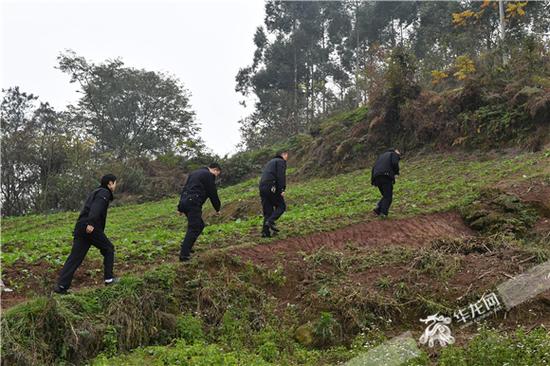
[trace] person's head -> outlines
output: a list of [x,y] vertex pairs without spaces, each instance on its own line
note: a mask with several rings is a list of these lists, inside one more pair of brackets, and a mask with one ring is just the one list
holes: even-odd
[[397,148],[392,147],[387,150],[385,151],[388,151],[396,153],[397,155],[401,157],[402,154],[401,153]]
[[114,193],[116,188],[116,183],[117,177],[112,174],[105,174],[101,179],[101,187],[107,188],[108,189],[112,192]]
[[221,174],[222,170],[219,164],[214,162],[208,166],[209,171],[217,177]]
[[288,159],[289,154],[288,150],[283,150],[279,152],[278,155],[279,156],[285,160],[286,162]]

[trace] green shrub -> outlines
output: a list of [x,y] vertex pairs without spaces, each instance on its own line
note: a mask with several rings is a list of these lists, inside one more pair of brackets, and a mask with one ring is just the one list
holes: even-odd
[[221,342],[228,345],[232,349],[236,350],[240,348],[244,347],[246,341],[250,332],[249,325],[247,321],[237,315],[235,310],[227,310],[224,314],[220,326],[220,336],[219,338]]
[[340,337],[340,331],[338,322],[334,318],[330,312],[321,312],[320,317],[315,324],[314,328],[314,332],[316,339],[317,343],[322,346],[326,346],[335,343]]
[[106,327],[105,332],[103,336],[103,349],[104,349],[102,353],[108,356],[113,356],[117,353],[118,347],[118,334],[117,330],[112,324]]
[[279,351],[277,346],[274,342],[270,341],[267,341],[259,346],[258,349],[258,354],[265,360],[269,362],[272,362],[279,358]]
[[204,340],[205,335],[204,334],[202,321],[200,317],[196,317],[191,314],[185,314],[178,317],[176,322],[177,336],[185,341],[190,344],[194,343],[195,341]]

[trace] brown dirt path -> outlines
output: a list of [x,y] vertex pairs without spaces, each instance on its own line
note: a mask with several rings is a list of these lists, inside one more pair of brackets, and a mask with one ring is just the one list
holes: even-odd
[[[350,226],[330,232],[324,232],[302,237],[290,238],[278,241],[273,241],[268,244],[258,244],[253,247],[234,249],[230,249],[226,252],[231,255],[237,255],[244,259],[249,259],[258,264],[268,265],[279,259],[281,254],[293,259],[301,258],[301,252],[310,253],[322,247],[329,249],[344,249],[350,242],[356,247],[362,247],[366,249],[396,245],[417,247],[428,243],[434,239],[474,235],[472,231],[463,222],[459,214],[454,212],[446,212],[417,216],[405,219],[374,220]],[[1,306],[4,310],[24,301],[34,294],[45,294],[50,292],[53,287],[56,274],[59,268],[52,268],[45,261],[31,265],[25,264],[25,271],[30,272],[24,288],[12,293],[2,293],[0,297]],[[73,291],[101,285],[101,263],[97,261],[85,261],[75,275]],[[136,268],[128,263],[117,264],[117,273],[124,274],[136,272]],[[6,279],[15,278],[23,268],[15,266],[3,274]]]
[[244,260],[250,260],[257,264],[268,265],[272,264],[282,256],[288,258],[305,253],[311,253],[323,247],[330,250],[343,249],[351,242],[354,247],[377,248],[389,246],[402,246],[419,247],[426,244],[435,239],[474,236],[474,231],[467,227],[458,213],[454,212],[445,212],[415,216],[411,218],[391,220],[378,220],[366,222],[350,226],[330,232],[320,233],[302,237],[292,238],[271,242],[265,245],[257,245],[252,247],[229,250],[228,253],[239,256]]

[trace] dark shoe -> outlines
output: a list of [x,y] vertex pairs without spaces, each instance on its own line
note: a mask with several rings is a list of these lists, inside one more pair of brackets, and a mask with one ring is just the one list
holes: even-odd
[[280,231],[279,230],[276,226],[275,223],[269,223],[267,224],[270,229],[274,232],[276,233]]
[[376,208],[371,211],[377,216],[381,215],[380,214],[380,213]]
[[65,295],[69,293],[67,288],[62,287],[64,286],[56,285],[54,289],[53,288],[53,292],[61,295]]
[[271,234],[268,226],[266,225],[264,225],[262,229],[262,235],[261,233],[262,238],[267,238],[271,237]]
[[116,277],[113,278],[108,280],[103,281],[105,282],[103,283],[107,286],[115,284],[120,282],[120,278]]
[[188,256],[186,257],[179,257],[179,261],[182,262],[186,262],[190,261],[190,257]]

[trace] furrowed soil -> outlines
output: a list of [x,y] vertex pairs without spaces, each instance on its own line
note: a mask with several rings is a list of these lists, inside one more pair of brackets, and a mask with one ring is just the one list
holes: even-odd
[[[366,249],[391,245],[419,246],[437,238],[444,238],[461,237],[473,235],[473,231],[464,224],[459,214],[450,212],[419,216],[411,219],[395,220],[372,221],[350,226],[336,231],[271,242],[267,245],[258,245],[251,248],[231,250],[230,253],[246,259],[251,259],[254,263],[263,264],[271,263],[282,254],[294,255],[295,259],[301,259],[295,256],[300,252],[306,252],[310,253],[322,247],[334,250],[345,247],[348,242],[352,241],[358,243]],[[23,262],[18,262],[3,271],[3,277],[24,279],[25,286],[17,292],[2,293],[2,308],[8,308],[36,295],[47,295],[54,286],[58,268],[53,267],[45,261],[40,261],[30,265]],[[73,291],[102,284],[102,262],[95,260],[85,260],[75,274]],[[117,272],[123,274],[138,273],[147,267],[137,266],[127,263],[117,263]],[[173,257],[170,262],[174,261]]]
[[389,220],[378,220],[350,226],[331,232],[318,234],[272,242],[267,245],[259,245],[249,248],[233,250],[229,252],[244,259],[249,259],[256,264],[268,265],[280,260],[302,259],[301,253],[312,253],[323,247],[328,250],[337,250],[344,249],[352,242],[354,247],[366,250],[373,248],[381,248],[389,246],[396,246],[419,247],[428,243],[432,240],[442,238],[461,238],[474,235],[473,231],[465,225],[460,215],[455,212],[446,212],[419,216],[407,219]]
[[[506,240],[495,246],[468,227],[457,212],[446,212],[393,220],[379,220],[357,224],[332,232],[282,240],[247,248],[240,248],[227,251],[243,260],[271,270],[276,269],[287,276],[284,286],[272,288],[272,293],[280,302],[282,312],[288,304],[301,304],[308,310],[304,313],[315,313],[327,308],[334,299],[325,302],[322,296],[311,296],[324,287],[340,287],[361,294],[358,298],[368,301],[371,294],[376,294],[377,300],[371,305],[379,310],[383,309],[380,315],[392,318],[395,324],[388,324],[387,331],[396,335],[405,330],[407,323],[418,337],[424,326],[418,321],[429,313],[442,312],[451,315],[456,308],[478,300],[482,295],[495,289],[497,285],[525,271],[541,261],[535,254],[507,243]],[[546,291],[530,301],[506,313],[490,316],[489,323],[502,329],[512,330],[519,326],[532,328],[542,324],[550,329],[550,291]],[[466,343],[476,332],[476,325],[457,331],[458,344]],[[363,263],[361,259],[375,258],[384,255],[382,260]],[[406,295],[400,297],[399,290],[404,289]],[[365,305],[358,302],[357,307]]]

